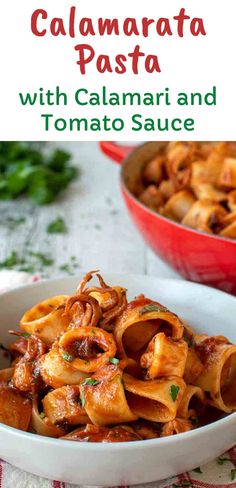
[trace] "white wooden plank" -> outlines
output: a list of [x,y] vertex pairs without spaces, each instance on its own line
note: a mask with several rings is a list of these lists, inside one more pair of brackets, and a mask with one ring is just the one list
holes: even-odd
[[[71,261],[71,256],[75,256],[80,268],[84,270],[99,268],[103,271],[114,271],[126,273],[146,273],[159,276],[176,277],[177,275],[148,249],[129,217],[122,199],[119,184],[119,166],[113,163],[101,153],[97,143],[85,143],[66,142],[62,143],[48,143],[45,149],[50,150],[58,146],[71,152],[73,156],[73,162],[81,169],[81,175],[56,202],[48,206],[38,207],[33,207],[24,199],[13,202],[0,202],[0,261],[5,260],[12,250],[16,250],[21,256],[27,256],[28,250],[52,255],[55,261],[53,266],[37,271],[44,276],[57,276],[65,274],[59,267]],[[68,233],[49,235],[46,231],[47,225],[60,215],[67,223]],[[18,218],[22,216],[26,216],[26,223],[19,225],[13,230],[9,229],[4,223],[11,216]]]

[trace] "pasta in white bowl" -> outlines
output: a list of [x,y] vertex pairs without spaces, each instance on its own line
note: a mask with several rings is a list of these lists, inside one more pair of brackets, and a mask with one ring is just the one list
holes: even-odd
[[[99,284],[88,274],[79,285],[74,278],[50,281],[6,293],[0,298],[1,340],[6,349],[10,343],[11,363],[7,362],[7,350],[3,350],[0,377],[0,430],[3,440],[0,455],[8,461],[42,476],[82,484],[121,484],[123,473],[127,484],[152,481],[190,469],[218,455],[236,442],[236,436],[232,428],[236,415],[236,352],[233,314],[236,310],[236,298],[214,290],[190,283],[144,277],[106,276],[105,281],[99,276]],[[19,453],[19,444],[26,451],[31,450],[37,461],[27,467],[24,456]],[[7,333],[9,329],[15,336],[10,341]],[[217,436],[218,442],[212,442],[212,431]],[[85,467],[90,462],[93,468],[88,472]],[[107,474],[107,466],[113,466],[112,473]],[[177,458],[179,467],[173,466]],[[194,454],[186,455],[194,448]]]

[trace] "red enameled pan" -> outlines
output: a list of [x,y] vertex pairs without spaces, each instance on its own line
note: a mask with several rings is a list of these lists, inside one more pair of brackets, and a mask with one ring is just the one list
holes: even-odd
[[236,295],[236,241],[234,240],[204,233],[186,227],[168,219],[156,213],[145,206],[132,194],[132,190],[139,179],[144,166],[160,149],[161,142],[149,142],[135,148],[129,146],[116,144],[112,142],[101,142],[100,147],[104,153],[118,163],[122,162],[121,177],[121,190],[129,212],[136,226],[147,243],[154,251],[158,255],[187,279],[216,287]]

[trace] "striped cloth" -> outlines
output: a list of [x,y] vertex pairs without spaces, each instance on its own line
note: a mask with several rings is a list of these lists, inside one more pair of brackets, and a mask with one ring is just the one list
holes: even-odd
[[[200,467],[195,470],[164,481],[156,482],[144,485],[138,485],[138,488],[184,488],[188,487],[193,488],[236,488],[236,446],[228,452],[224,454],[219,458],[204,466]],[[52,481],[29,474],[5,462],[0,460],[0,488],[79,488],[79,485],[73,485],[59,481]],[[14,286],[18,286],[32,282],[37,281],[39,277],[31,277],[25,273],[21,273],[4,271],[0,273],[1,292]],[[0,443],[0,456],[1,454],[1,441]],[[119,487],[122,488],[130,488],[128,487]]]
[[[137,488],[194,488],[236,488],[236,445],[234,448],[217,459],[208,464],[197,469],[198,472],[194,471],[180,475],[174,478],[159,482],[156,482],[144,485],[138,485]],[[67,483],[56,481],[52,481],[37,477],[28,473],[22,471],[0,460],[0,488],[79,488],[79,485],[72,485]],[[122,488],[130,488],[128,487],[119,487]],[[231,479],[235,476],[235,480]]]

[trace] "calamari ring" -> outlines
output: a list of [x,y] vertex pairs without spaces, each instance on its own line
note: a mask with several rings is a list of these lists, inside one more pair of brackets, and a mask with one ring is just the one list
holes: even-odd
[[70,362],[64,360],[61,355],[58,351],[58,347],[56,346],[49,350],[51,351],[40,358],[39,363],[39,368],[40,374],[44,382],[49,386],[53,388],[58,388],[67,385],[79,384],[81,380],[85,379],[87,375],[77,369],[73,368]]
[[109,362],[109,358],[114,357],[116,353],[116,344],[114,340],[113,335],[102,329],[95,327],[80,327],[80,328],[68,330],[65,334],[62,335],[59,341],[59,354],[67,361],[69,357],[70,365],[75,369],[87,373],[94,372],[96,371],[105,364]]
[[60,334],[65,331],[69,324],[68,319],[64,313],[66,301],[68,297],[64,295],[59,295],[48,299],[34,306],[24,314],[20,321],[20,327],[29,334],[33,334],[43,340],[47,345],[51,345]]

